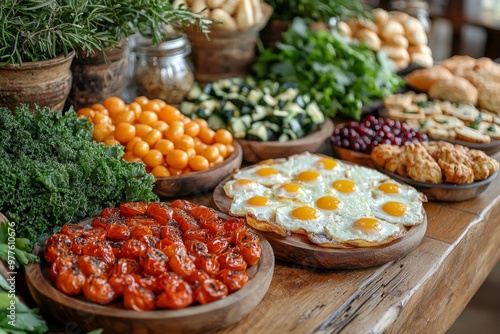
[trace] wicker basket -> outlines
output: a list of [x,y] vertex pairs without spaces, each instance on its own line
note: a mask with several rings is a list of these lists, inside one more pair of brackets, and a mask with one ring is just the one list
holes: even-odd
[[272,14],[273,10],[271,6],[261,3],[264,16],[261,22],[255,25],[246,31],[237,31],[233,32],[220,30],[214,30],[207,35],[203,33],[195,31],[188,31],[187,35],[192,47],[191,59],[195,69],[195,78],[199,83],[203,84],[221,79],[237,77],[243,77],[249,74],[256,57],[256,46],[260,31],[264,28]]

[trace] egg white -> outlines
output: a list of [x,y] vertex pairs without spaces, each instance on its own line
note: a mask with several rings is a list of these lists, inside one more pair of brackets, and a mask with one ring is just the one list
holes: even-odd
[[316,217],[309,219],[302,219],[298,218],[293,215],[293,211],[300,206],[281,206],[276,209],[276,222],[282,226],[289,231],[303,234],[309,232],[314,233],[321,234],[325,232],[324,227],[325,218],[322,212],[313,208],[316,212]]
[[[382,219],[394,224],[401,224],[405,226],[412,226],[416,225],[421,224],[424,218],[423,211],[423,206],[421,201],[416,198],[412,199],[401,196],[384,196],[374,200],[371,204],[371,210],[374,216],[378,218]],[[384,206],[389,202],[400,203],[406,210],[402,216],[394,215],[384,210]]]
[[239,194],[234,197],[229,210],[230,214],[236,216],[243,217],[249,214],[253,214],[254,218],[259,220],[271,222],[275,220],[276,212],[275,212],[277,207],[284,205],[284,203],[276,199],[267,197],[267,204],[262,206],[254,205],[249,204],[248,201],[253,197],[257,195],[250,193],[242,193],[244,194]]
[[[263,164],[261,165],[256,165],[250,168],[240,170],[232,177],[235,179],[249,179],[254,180],[260,183],[265,186],[271,186],[277,184],[281,184],[290,181],[290,177],[286,175],[289,173],[285,171],[283,167],[278,164],[270,165]],[[258,174],[260,170],[264,169],[273,169],[278,173],[263,176]]]
[[251,193],[255,195],[270,196],[272,193],[271,189],[266,187],[254,180],[250,180],[253,182],[246,182],[246,179],[240,179],[236,180],[231,180],[225,183],[223,187],[226,195],[230,198],[232,198],[238,194],[243,193]]
[[[276,185],[272,187],[272,195],[281,200],[288,200],[294,202],[307,203],[311,201],[312,194],[312,190],[301,185],[296,183],[284,183],[286,184]],[[296,189],[289,189],[297,186],[299,187]]]

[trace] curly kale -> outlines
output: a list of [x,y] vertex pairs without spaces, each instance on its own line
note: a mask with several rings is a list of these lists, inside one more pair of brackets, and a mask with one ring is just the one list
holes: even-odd
[[154,177],[146,171],[143,163],[130,163],[120,159],[124,152],[120,145],[108,146],[95,142],[92,138],[92,125],[84,118],[78,118],[75,112],[71,110],[63,115],[38,106],[36,114],[30,113],[27,105],[21,105],[13,113],[5,108],[0,108],[0,212],[4,213],[11,221],[15,221],[17,234],[31,239],[53,231],[67,222],[76,222],[98,214],[103,207],[116,206],[120,203],[130,201],[155,201],[158,197],[153,193]]

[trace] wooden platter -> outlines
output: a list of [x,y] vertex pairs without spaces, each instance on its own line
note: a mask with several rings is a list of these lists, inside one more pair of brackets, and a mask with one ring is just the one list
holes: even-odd
[[322,146],[326,139],[330,137],[334,129],[334,124],[332,120],[326,117],[325,123],[320,126],[316,131],[302,138],[296,140],[285,142],[273,141],[267,142],[253,141],[238,139],[238,141],[241,145],[243,150],[243,159],[250,163],[256,163],[263,160],[269,159],[284,158],[294,154],[302,153],[306,151],[313,153],[317,151]]
[[232,155],[219,165],[204,171],[194,172],[187,174],[173,177],[157,178],[153,189],[154,193],[163,198],[168,197],[181,197],[191,195],[205,195],[213,190],[214,188],[220,181],[240,168],[242,161],[242,149],[238,142],[234,141],[233,145],[235,149]]
[[82,330],[89,330],[102,328],[106,334],[139,334],[147,333],[151,334],[200,333],[209,332],[226,327],[239,321],[249,314],[260,302],[268,290],[272,279],[274,268],[274,256],[270,243],[259,233],[261,240],[262,255],[258,264],[251,267],[247,270],[251,278],[243,288],[223,299],[204,305],[197,305],[178,310],[161,310],[141,312],[123,309],[118,303],[105,306],[85,301],[82,297],[72,297],[57,290],[53,285],[48,277],[48,267],[46,262],[31,264],[25,267],[25,276],[31,294],[41,310],[49,313],[63,324],[77,324]]
[[[427,217],[425,211],[423,211],[424,218],[423,222],[419,225],[411,227],[403,238],[398,239],[384,246],[363,248],[341,249],[326,248],[313,244],[304,235],[294,234],[285,238],[277,234],[270,232],[260,232],[270,243],[277,258],[294,263],[317,268],[332,269],[351,269],[371,267],[383,264],[403,257],[412,251],[419,245],[425,234],[427,226]],[[223,188],[224,184],[232,178],[232,175],[224,180],[215,188],[213,198],[218,209],[224,213],[228,214],[231,202],[230,198],[226,196]]]

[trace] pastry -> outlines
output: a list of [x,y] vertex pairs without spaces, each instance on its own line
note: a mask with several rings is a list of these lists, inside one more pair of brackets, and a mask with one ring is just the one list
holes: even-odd
[[476,88],[467,80],[463,78],[459,77],[454,77],[447,79],[441,79],[434,82],[429,88],[428,94],[430,98],[435,99],[446,100],[451,102],[464,103],[468,103],[474,105],[477,103],[478,97],[478,92]]
[[492,140],[491,139],[489,135],[484,134],[478,130],[464,126],[462,127],[458,127],[453,130],[455,130],[457,139],[458,139],[470,142],[483,143],[488,143]]
[[483,86],[479,89],[478,98],[478,107],[500,114],[500,83],[495,83],[491,83]]
[[416,70],[405,76],[406,82],[411,86],[421,91],[427,92],[430,86],[438,80],[442,80],[451,79],[454,77],[450,71],[443,67],[437,65],[430,68]]

